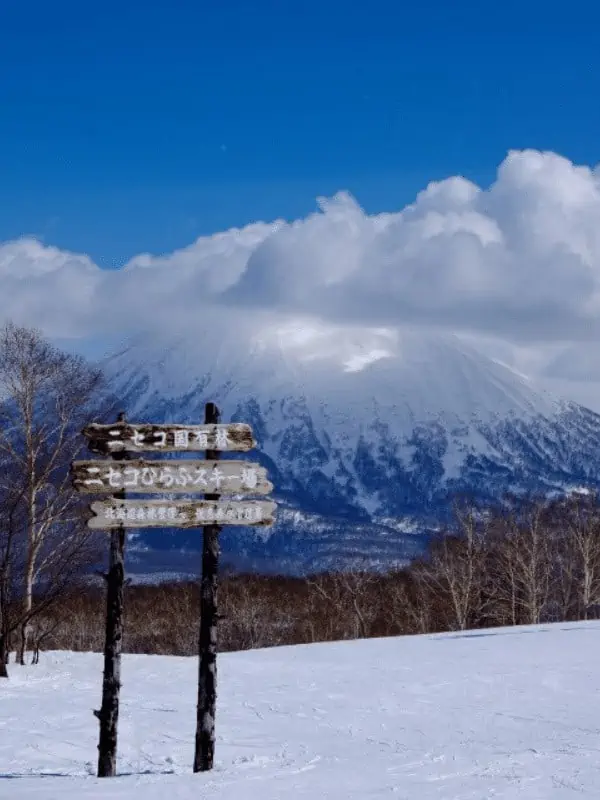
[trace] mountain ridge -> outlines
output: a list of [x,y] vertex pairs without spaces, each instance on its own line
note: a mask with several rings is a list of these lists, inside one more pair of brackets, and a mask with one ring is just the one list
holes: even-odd
[[[225,420],[252,424],[259,447],[249,456],[268,467],[280,507],[278,523],[265,539],[233,528],[222,533],[223,544],[233,561],[265,570],[265,560],[275,571],[298,572],[332,568],[358,562],[386,566],[413,557],[429,533],[445,521],[453,495],[470,495],[483,502],[495,502],[505,493],[560,491],[576,485],[599,485],[600,469],[600,415],[535,387],[526,377],[482,355],[459,339],[414,331],[351,331],[287,324],[224,334],[208,326],[199,333],[168,337],[161,334],[139,337],[104,363],[113,388],[124,401],[130,420],[191,423],[201,421],[205,400],[217,402]],[[140,540],[152,548],[165,541],[144,532]],[[178,537],[190,547],[197,537]]]

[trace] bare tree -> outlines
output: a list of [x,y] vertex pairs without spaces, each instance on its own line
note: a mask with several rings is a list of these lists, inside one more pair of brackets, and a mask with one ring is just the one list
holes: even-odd
[[[80,357],[62,352],[44,339],[39,332],[8,323],[0,333],[0,496],[18,498],[17,508],[13,510],[12,522],[1,536],[11,544],[2,550],[11,562],[5,566],[12,580],[20,579],[21,597],[19,660],[23,664],[28,642],[29,623],[37,611],[43,610],[57,593],[90,556],[91,535],[81,525],[81,503],[72,489],[68,470],[70,461],[78,455],[83,445],[79,430],[92,414],[92,407],[102,389],[102,372],[89,365]],[[34,587],[38,588],[43,598],[38,604],[34,603]]]
[[24,520],[23,515],[23,490],[11,465],[3,462],[0,492],[0,677],[8,677],[6,665],[8,664],[14,634],[22,617],[22,608],[19,604],[21,585],[20,576],[25,554],[25,548],[22,533]]
[[[99,557],[97,538],[84,531],[72,533],[74,526],[66,526],[64,539],[50,542],[48,547],[44,548],[35,572],[36,583],[34,601],[30,607],[23,602],[23,583],[24,567],[27,557],[27,542],[23,525],[16,519],[18,508],[13,507],[8,514],[0,512],[0,677],[6,677],[10,648],[19,634],[22,640],[24,633],[28,636],[40,629],[35,619],[40,615],[44,615],[59,599],[65,595],[91,563]],[[18,658],[23,664],[23,654],[18,652]],[[44,634],[42,641],[49,637]]]
[[31,626],[32,638],[32,649],[33,651],[32,664],[39,664],[40,651],[45,642],[52,636],[54,636],[61,627],[62,621],[59,617],[52,615],[42,615],[40,614],[35,616]]
[[489,592],[484,591],[487,523],[485,518],[472,506],[461,504],[454,507],[455,529],[451,534],[445,532],[434,539],[430,547],[429,558],[421,561],[414,569],[414,578],[422,596],[426,587],[435,596],[445,596],[448,619],[447,624],[451,630],[464,630],[477,624],[491,601]]
[[555,610],[553,617],[556,621],[566,621],[580,619],[581,612],[580,603],[580,576],[578,566],[578,559],[576,550],[566,531],[552,531],[556,539],[556,546],[554,554],[554,572],[551,605]]
[[310,591],[309,600],[314,616],[318,616],[321,609],[325,608],[329,630],[327,638],[355,639],[369,637],[372,626],[380,611],[375,590],[378,582],[377,575],[359,567],[352,567],[340,572],[318,575],[308,581]]
[[538,624],[548,618],[553,599],[553,579],[555,575],[555,538],[548,518],[547,505],[541,501],[527,500],[517,508],[507,511],[502,521],[497,520],[496,546],[493,555],[493,571],[492,580],[498,599],[497,609],[504,607],[508,624]]
[[260,581],[247,577],[245,579],[224,581],[222,587],[222,603],[223,613],[220,617],[220,636],[223,647],[229,650],[242,650],[259,648],[281,644],[293,623],[293,618],[282,608],[272,604]]
[[437,597],[428,586],[427,581],[423,579],[423,561],[413,562],[410,572],[407,577],[397,576],[395,580],[389,581],[386,586],[384,614],[387,624],[387,629],[397,635],[406,633],[419,634],[425,634],[435,631],[436,627],[435,605]]
[[600,510],[597,493],[573,495],[553,507],[554,523],[560,541],[561,559],[561,576],[564,583],[567,578],[571,588],[571,599],[575,606],[575,617],[587,620],[600,603]]

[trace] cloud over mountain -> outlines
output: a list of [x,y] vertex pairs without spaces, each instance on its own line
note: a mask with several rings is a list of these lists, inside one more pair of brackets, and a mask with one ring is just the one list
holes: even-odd
[[[0,317],[40,326],[52,335],[64,337],[133,330],[176,322],[187,325],[202,314],[260,311],[293,317],[311,315],[326,323],[389,328],[416,323],[520,343],[524,347],[545,345],[557,348],[548,358],[549,368],[561,377],[591,369],[600,375],[600,362],[590,355],[600,334],[600,169],[575,165],[559,155],[530,150],[511,152],[500,166],[494,183],[485,190],[458,176],[428,185],[412,204],[395,213],[367,215],[347,192],[318,201],[318,210],[301,221],[260,223],[198,239],[190,246],[163,256],[137,255],[120,271],[102,271],[87,256],[69,253],[28,238],[0,245]],[[581,350],[585,363],[577,367],[578,341],[589,345]],[[568,345],[572,357],[560,356]]]

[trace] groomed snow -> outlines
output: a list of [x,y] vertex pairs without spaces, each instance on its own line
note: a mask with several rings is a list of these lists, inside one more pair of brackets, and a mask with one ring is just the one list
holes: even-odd
[[132,656],[124,659],[118,779],[95,779],[97,723],[91,711],[100,704],[101,656],[45,653],[39,667],[11,668],[11,681],[0,683],[0,799],[5,800],[263,800],[332,800],[388,798],[411,800],[557,800],[600,797],[600,622],[562,625],[276,649],[220,656],[217,766],[211,774],[193,775],[191,769],[195,717],[196,659]]

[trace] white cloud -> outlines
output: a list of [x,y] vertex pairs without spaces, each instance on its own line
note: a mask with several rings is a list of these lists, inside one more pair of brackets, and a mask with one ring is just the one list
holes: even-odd
[[499,169],[497,181],[485,192],[460,177],[429,185],[410,206],[398,213],[369,218],[346,194],[322,204],[322,212],[290,225],[284,225],[256,247],[239,282],[226,294],[230,301],[316,313],[325,318],[377,324],[427,323],[509,336],[524,340],[596,337],[600,332],[600,185],[598,172],[576,166],[554,154],[529,151],[510,154]]
[[103,273],[87,256],[72,253],[44,245],[34,239],[24,238],[17,241],[0,244],[0,321],[10,319],[22,324],[39,326],[53,336],[79,336],[95,327],[93,310],[96,294],[102,282]]
[[259,223],[202,238],[186,248],[164,256],[138,255],[119,271],[102,271],[86,256],[65,252],[30,239],[0,244],[0,317],[37,325],[56,337],[125,333],[149,326],[196,323],[202,316],[221,308],[225,315],[243,307],[247,314],[276,312],[291,319],[311,315],[323,322],[392,328],[409,323],[446,328],[480,339],[485,347],[503,354],[501,359],[558,380],[600,377],[600,359],[595,355],[600,332],[600,170],[576,165],[555,154],[528,150],[510,153],[499,168],[496,181],[485,190],[459,176],[431,184],[400,212],[369,216],[346,192],[318,202],[318,211],[296,222]]

